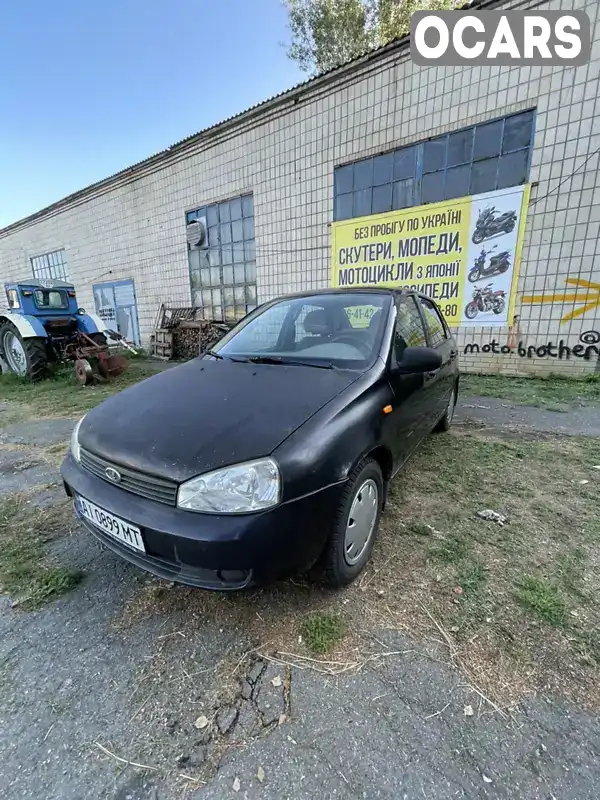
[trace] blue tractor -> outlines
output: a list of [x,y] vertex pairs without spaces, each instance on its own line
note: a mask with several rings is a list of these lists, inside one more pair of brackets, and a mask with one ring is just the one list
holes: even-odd
[[107,345],[108,330],[99,317],[78,307],[74,286],[64,281],[41,281],[32,278],[4,285],[9,308],[0,311],[0,356],[9,371],[37,382],[47,375],[49,364],[71,360],[75,362],[76,376],[80,383],[91,383],[97,377],[108,378],[122,372],[126,362],[122,356],[111,355]]

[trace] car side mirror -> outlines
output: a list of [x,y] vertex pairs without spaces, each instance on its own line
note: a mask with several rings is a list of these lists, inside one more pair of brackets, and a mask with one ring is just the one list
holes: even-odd
[[401,361],[393,367],[393,371],[400,374],[421,374],[434,371],[440,368],[442,364],[442,357],[435,349],[427,347],[407,347],[403,352]]

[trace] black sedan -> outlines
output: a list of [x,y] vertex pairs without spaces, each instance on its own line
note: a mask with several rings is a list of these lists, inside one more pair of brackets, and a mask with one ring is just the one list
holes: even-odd
[[154,376],[106,400],[77,423],[62,470],[65,487],[83,524],[105,545],[133,563],[161,577],[197,587],[231,590],[269,581],[318,564],[330,585],[341,586],[354,580],[369,559],[390,480],[433,428],[447,429],[452,419],[458,391],[457,347],[434,302],[418,294],[381,289],[315,291],[278,299],[259,306],[203,356]]

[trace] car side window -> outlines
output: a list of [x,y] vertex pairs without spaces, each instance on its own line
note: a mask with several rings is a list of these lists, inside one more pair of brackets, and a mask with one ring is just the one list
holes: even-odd
[[438,310],[432,302],[426,298],[420,296],[419,300],[425,316],[431,339],[432,346],[435,347],[444,342],[448,337],[446,326]]
[[422,319],[419,312],[415,299],[411,295],[404,298],[401,298],[397,305],[397,313],[394,349],[396,360],[400,363],[404,350],[408,347],[413,347],[426,346],[426,337]]

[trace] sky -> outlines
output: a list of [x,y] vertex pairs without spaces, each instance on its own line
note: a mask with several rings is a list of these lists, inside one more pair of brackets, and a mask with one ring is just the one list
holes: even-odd
[[145,158],[206,127],[220,121],[302,81],[307,77],[287,58],[284,44],[288,38],[285,11],[278,0],[102,0],[93,3],[84,0],[1,0],[0,5],[0,229],[69,194]]

